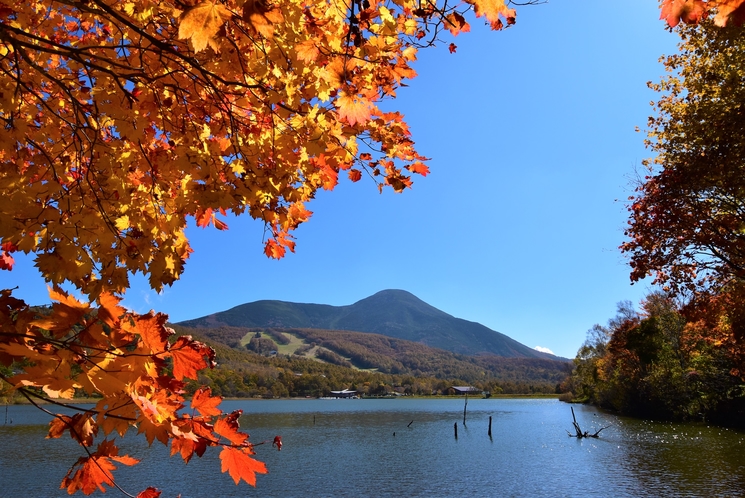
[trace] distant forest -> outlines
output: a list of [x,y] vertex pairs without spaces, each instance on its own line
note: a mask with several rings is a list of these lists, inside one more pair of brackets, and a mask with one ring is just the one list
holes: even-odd
[[[201,371],[199,380],[190,386],[195,390],[199,384],[209,385],[215,394],[230,397],[314,397],[327,395],[333,390],[354,389],[365,395],[375,396],[394,393],[418,395],[446,394],[451,386],[469,385],[494,394],[555,394],[570,373],[572,365],[568,362],[530,358],[506,358],[492,355],[474,356],[459,355],[408,341],[367,333],[304,329],[276,329],[227,327],[194,329],[180,326],[173,326],[179,335],[192,335],[211,344],[217,351],[218,367]],[[293,338],[303,341],[289,353],[279,353],[278,349],[289,346]]]

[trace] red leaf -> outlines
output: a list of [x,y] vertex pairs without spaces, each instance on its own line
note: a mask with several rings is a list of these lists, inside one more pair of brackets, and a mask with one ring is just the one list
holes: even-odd
[[275,436],[272,445],[277,448],[278,451],[281,451],[282,443],[282,441],[281,436]]
[[207,417],[220,415],[222,411],[215,407],[222,402],[222,397],[217,396],[215,397],[211,397],[211,390],[208,386],[207,388],[201,388],[195,392],[191,402],[192,409],[196,409],[201,415]]
[[457,47],[454,43],[450,43],[449,48],[450,53],[455,53],[457,48]]
[[10,253],[17,251],[18,249],[17,245],[14,242],[10,241],[6,241],[1,244],[0,247],[3,251]]
[[3,250],[0,254],[0,270],[8,270],[8,271],[12,270],[14,263],[14,258],[10,254]]
[[246,449],[241,449],[230,447],[224,447],[220,454],[222,472],[228,472],[237,485],[241,479],[254,487],[256,484],[256,473],[266,474],[267,470],[265,464],[248,456]]
[[353,182],[356,182],[360,180],[362,176],[360,171],[356,169],[351,169],[348,171],[348,175],[349,179]]
[[159,498],[161,495],[161,491],[153,487],[148,487],[147,489],[139,493],[136,498]]

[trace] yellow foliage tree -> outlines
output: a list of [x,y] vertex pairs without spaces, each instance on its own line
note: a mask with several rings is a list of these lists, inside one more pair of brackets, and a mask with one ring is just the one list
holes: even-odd
[[[14,252],[33,253],[38,270],[54,287],[51,313],[37,313],[5,290],[0,297],[0,378],[29,399],[68,399],[78,392],[103,398],[93,409],[81,409],[75,417],[56,415],[50,427],[50,438],[68,432],[86,451],[61,485],[69,491],[89,493],[113,484],[114,461],[129,466],[137,461],[119,454],[112,438],[134,425],[150,440],[167,444],[186,461],[213,446],[221,446],[222,471],[254,485],[256,472],[265,471],[238,425],[239,413],[223,414],[208,390],[199,391],[184,415],[183,381],[212,363],[213,351],[190,338],[170,339],[164,314],[130,314],[118,304],[132,273],[142,272],[156,291],[178,279],[191,250],[184,231],[190,216],[202,227],[228,228],[219,215],[247,213],[267,226],[266,255],[277,258],[295,249],[291,232],[312,215],[306,206],[319,189],[332,190],[343,173],[353,182],[367,175],[380,187],[402,191],[412,184],[411,175],[429,173],[399,112],[383,112],[378,105],[416,75],[411,66],[419,49],[435,45],[444,30],[456,34],[471,30],[466,18],[470,10],[495,30],[515,22],[515,12],[506,0],[427,1],[409,0],[165,0],[0,0],[0,270],[11,270]],[[56,288],[63,283],[76,287],[95,304],[80,302]],[[21,374],[7,373],[11,365],[21,367]],[[100,431],[106,438],[91,449]],[[160,495],[150,487],[141,496]]]

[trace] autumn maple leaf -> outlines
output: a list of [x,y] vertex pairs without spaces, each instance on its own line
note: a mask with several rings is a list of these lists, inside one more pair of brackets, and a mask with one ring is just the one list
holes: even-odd
[[724,0],[717,3],[716,10],[716,15],[714,18],[714,23],[719,26],[733,25],[740,26],[745,22],[745,0]]
[[68,493],[72,494],[79,490],[88,495],[98,490],[105,493],[104,485],[113,486],[114,482],[112,471],[116,469],[113,461],[129,466],[139,463],[137,459],[127,456],[118,456],[118,449],[112,441],[105,440],[100,443],[96,452],[88,457],[82,457],[70,470],[60,486],[62,489],[66,488]]
[[169,349],[169,354],[173,360],[173,375],[176,380],[181,381],[185,378],[196,379],[198,371],[213,365],[215,354],[214,350],[210,347],[197,341],[192,340],[191,336],[180,336]]
[[663,0],[660,5],[661,11],[660,19],[664,19],[670,27],[674,27],[678,25],[681,20],[688,24],[693,24],[697,23],[705,16],[707,8],[703,0]]
[[136,498],[159,498],[161,495],[161,491],[153,487],[148,487],[148,488],[139,493]]
[[273,239],[269,239],[266,243],[264,251],[267,256],[275,259],[279,259],[283,258],[286,253],[286,249],[279,244]]
[[428,175],[430,171],[428,167],[423,163],[419,162],[413,164],[406,167],[407,169],[413,173],[415,173],[419,174],[423,176],[427,176]]
[[361,172],[357,169],[350,169],[347,174],[348,174],[349,179],[353,182],[358,182],[362,177],[362,176]]
[[306,63],[315,61],[320,54],[317,44],[315,40],[310,39],[302,42],[296,45],[295,48],[296,54],[297,52],[298,59]]
[[151,312],[137,318],[135,322],[136,331],[140,336],[145,346],[150,350],[156,353],[165,351],[169,336],[173,333],[172,330],[165,327],[168,317],[162,313],[154,314]]
[[259,33],[266,38],[271,38],[274,34],[274,25],[283,22],[284,18],[279,7],[271,5],[265,0],[247,0],[243,7],[243,19]]
[[205,0],[183,13],[180,19],[178,37],[180,39],[191,39],[195,53],[205,49],[208,45],[217,51],[217,44],[215,40],[215,36],[226,21],[232,16],[232,12],[221,4]]
[[207,387],[205,388],[200,388],[195,392],[191,401],[191,407],[199,412],[203,416],[207,417],[219,415],[222,413],[220,409],[216,408],[221,402],[223,398],[219,396],[211,397],[211,388]]
[[239,427],[238,419],[242,413],[241,409],[232,412],[228,415],[216,421],[213,431],[229,440],[232,445],[243,445],[248,438],[248,435],[239,431]]
[[3,250],[0,254],[0,270],[8,270],[8,271],[12,270],[14,263],[14,258],[10,254]]
[[264,463],[254,459],[249,456],[250,449],[246,448],[235,448],[227,446],[223,448],[220,454],[222,472],[228,472],[236,484],[243,480],[252,486],[256,486],[256,473],[267,474],[267,469]]
[[352,126],[358,123],[363,124],[367,122],[371,115],[371,102],[365,98],[355,95],[341,94],[337,100],[336,104],[339,110],[339,116]]
[[514,9],[509,8],[504,0],[466,0],[474,6],[474,11],[477,17],[485,17],[493,30],[498,30],[502,29],[503,25],[501,18],[505,19],[508,25],[514,24],[516,13]]
[[456,36],[460,33],[470,32],[470,26],[462,15],[457,12],[453,12],[445,18],[447,22],[446,24],[449,30],[453,36]]

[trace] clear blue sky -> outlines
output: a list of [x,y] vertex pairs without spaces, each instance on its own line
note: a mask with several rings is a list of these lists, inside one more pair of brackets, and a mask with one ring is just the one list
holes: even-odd
[[[650,288],[644,283],[630,286],[625,258],[618,251],[627,217],[623,200],[632,193],[635,170],[648,155],[636,126],[644,128],[655,95],[644,84],[664,74],[657,58],[676,49],[677,35],[665,31],[655,0],[597,1],[557,0],[538,6],[518,7],[517,24],[502,32],[492,32],[471,18],[473,31],[448,40],[438,49],[423,51],[414,67],[420,75],[387,106],[404,112],[421,153],[430,158],[430,176],[416,179],[413,189],[403,194],[379,193],[371,181],[342,182],[334,192],[320,194],[309,206],[315,216],[297,231],[297,252],[280,261],[266,259],[262,251],[263,226],[249,219],[227,219],[230,231],[189,229],[194,251],[182,279],[159,295],[149,290],[143,278],[135,278],[124,304],[141,313],[152,308],[169,314],[172,321],[186,320],[264,298],[345,306],[383,289],[404,289],[451,315],[484,324],[531,347],[542,346],[563,357],[574,357],[588,330],[594,323],[604,323],[615,314],[616,302],[627,299],[637,303]],[[35,304],[48,302],[45,286],[28,258],[17,257],[13,272],[0,272],[0,288],[20,286],[13,294]],[[454,55],[446,49],[451,40],[459,47]]]

